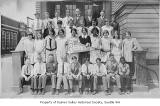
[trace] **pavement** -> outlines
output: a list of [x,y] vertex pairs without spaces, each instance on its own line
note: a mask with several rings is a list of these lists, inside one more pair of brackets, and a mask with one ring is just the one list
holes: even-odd
[[60,93],[59,95],[51,95],[51,92],[46,92],[45,95],[31,95],[30,92],[26,92],[19,95],[17,95],[17,92],[12,91],[11,86],[12,88],[12,58],[10,53],[9,55],[1,56],[1,64],[2,82],[2,95],[1,93],[0,98],[31,98],[93,98],[91,99],[98,98],[160,98],[160,91],[158,87],[158,83],[150,83],[148,84],[149,88],[149,91],[147,92],[133,92],[128,95],[128,94],[123,95],[119,95],[118,92],[114,92],[110,95],[109,96],[105,96],[103,92],[100,92],[95,95],[84,95],[86,94],[81,95],[77,92],[75,92],[72,96],[68,95],[64,95],[64,93]]

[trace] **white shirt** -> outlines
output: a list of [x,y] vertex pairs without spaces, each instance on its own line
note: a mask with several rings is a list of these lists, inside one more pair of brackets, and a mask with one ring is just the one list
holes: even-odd
[[34,44],[34,48],[39,51],[41,51],[44,46],[45,48],[45,40],[43,39],[39,40],[41,39],[37,40],[35,40]]
[[70,16],[66,16],[65,18],[64,16],[62,23],[63,21],[63,27],[65,27],[69,25],[68,21],[71,19],[74,19]]
[[59,18],[56,17],[52,19],[54,20],[53,21],[55,25],[55,28],[58,28],[57,21],[60,20],[62,21],[62,25],[63,27],[63,22],[61,17],[57,17]]
[[37,62],[36,64],[35,62],[34,69],[34,75],[36,76],[38,74],[44,75],[46,72],[46,64],[42,62],[41,63]]
[[102,49],[106,50],[110,50],[110,44],[111,42],[109,38],[105,39],[107,38],[102,37],[101,40],[102,45]]
[[33,71],[33,66],[31,65],[27,66],[29,65],[23,65],[22,67],[21,76],[25,78],[26,74],[27,75],[33,76],[34,70]]
[[42,20],[40,19],[35,19],[32,24],[32,28],[35,30],[40,29],[44,29],[44,25]]
[[100,49],[100,38],[98,37],[93,37],[93,35],[89,36],[91,37],[91,43],[92,43],[91,47],[97,48]]
[[34,51],[34,39],[31,40],[27,39],[25,41],[24,39],[23,45],[24,43],[25,52],[29,53],[33,54],[31,53],[34,53],[35,49]]
[[113,27],[112,26],[108,26],[104,25],[103,27],[102,25],[102,35],[105,29],[106,30],[109,32],[109,36],[107,37],[112,38],[113,38],[112,35],[112,33],[111,33],[113,29]]
[[[91,32],[94,27],[94,26],[90,26],[88,29],[88,35],[89,35],[93,34]],[[100,35],[100,28],[97,26],[95,26],[99,31],[99,34],[97,35]]]
[[[64,74],[69,74],[70,70],[70,64],[66,62],[64,62]],[[58,71],[57,76],[61,74],[62,74],[63,64],[63,62],[60,62],[58,65]]]
[[107,76],[107,71],[105,65],[101,63],[100,67],[96,64],[94,64],[94,73],[105,73]]
[[66,43],[67,41],[66,37],[62,38],[60,38],[59,35],[56,39],[57,47],[57,51],[62,51],[66,50]]
[[[88,71],[90,74],[91,76],[93,73],[93,69],[94,69],[92,64],[88,64]],[[87,74],[87,68],[86,64],[83,64],[82,67],[82,73]]]

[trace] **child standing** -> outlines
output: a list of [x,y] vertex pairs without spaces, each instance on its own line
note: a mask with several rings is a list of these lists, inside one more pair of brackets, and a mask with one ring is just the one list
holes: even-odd
[[49,30],[49,34],[50,35],[46,36],[45,41],[46,45],[45,43],[46,47],[46,64],[48,62],[48,58],[49,54],[53,54],[53,55],[56,62],[56,50],[57,48],[55,38],[55,33],[54,29],[50,29],[52,30]]
[[33,35],[31,32],[28,32],[27,35],[28,35],[28,39],[27,39],[23,42],[24,46],[24,49],[26,54],[26,58],[29,58],[30,59],[30,63],[33,64],[34,64],[34,51],[35,53],[34,46],[34,39],[32,39]]
[[45,41],[42,37],[42,36],[41,32],[37,32],[37,38],[34,43],[35,54],[34,57],[34,61],[36,64],[37,58],[37,56],[40,55],[42,59],[43,62],[45,62]]

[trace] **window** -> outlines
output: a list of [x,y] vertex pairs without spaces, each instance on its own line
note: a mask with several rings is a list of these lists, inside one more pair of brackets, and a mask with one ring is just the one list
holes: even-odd
[[5,50],[6,46],[6,40],[5,42],[6,38],[6,33],[3,29],[2,32],[2,50]]
[[6,42],[6,49],[10,49],[10,32],[7,31]]
[[87,13],[88,8],[89,9],[92,9],[93,6],[91,5],[85,5],[85,16],[89,15]]
[[11,32],[10,37],[10,48],[13,49],[13,32]]
[[75,17],[76,16],[75,12],[76,8],[76,5],[66,5],[66,9],[70,10],[70,16]]
[[13,40],[13,44],[14,50],[16,48],[17,44],[17,36],[18,38],[17,33],[14,33]]

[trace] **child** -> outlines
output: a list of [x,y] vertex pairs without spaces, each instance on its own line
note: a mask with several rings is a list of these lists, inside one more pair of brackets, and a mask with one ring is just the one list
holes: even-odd
[[[81,43],[86,46],[88,47],[91,46],[91,39],[89,35],[88,37],[88,33],[87,35],[88,31],[87,28],[83,27],[85,28],[82,28],[82,34],[83,35],[79,36],[79,39],[80,43]],[[82,65],[84,58],[89,58],[90,56],[89,57],[89,52],[81,52],[79,55],[79,60]]]
[[115,33],[113,39],[111,41],[111,47],[112,51],[111,51],[114,55],[115,56],[115,60],[119,63],[120,62],[120,58],[122,55],[122,42],[119,35],[118,36],[118,31],[113,32]]
[[111,41],[110,40],[108,37],[109,33],[107,30],[104,30],[103,33],[103,35],[101,39],[101,47],[102,51],[101,49],[102,53],[101,51],[101,57],[102,63],[107,63],[105,62],[109,60],[110,48]]
[[82,78],[83,88],[84,89],[86,94],[91,94],[91,90],[93,89],[93,83],[94,79],[93,74],[93,65],[89,63],[89,59],[85,59],[85,62],[82,66],[82,76],[83,74]]
[[53,54],[55,60],[56,62],[56,50],[57,48],[55,38],[55,33],[54,29],[50,29],[52,30],[49,30],[49,35],[45,38],[46,52],[46,64],[48,62],[48,58],[49,54]]
[[133,66],[133,62],[132,64],[133,60],[133,52],[131,52],[137,49],[137,48],[134,43],[134,42],[131,37],[131,33],[132,32],[128,31],[126,33],[126,39],[123,40],[123,55],[126,61],[129,65],[130,67],[130,72],[131,70],[130,75],[133,76],[134,76],[134,70],[132,70]]
[[60,29],[58,33],[58,35],[55,40],[56,40],[57,50],[56,52],[57,60],[58,63],[62,62],[62,58],[61,57],[65,55],[66,55],[67,51],[66,44],[67,44],[67,40],[65,36],[64,35],[64,30],[62,29]]
[[81,66],[79,62],[77,61],[77,57],[73,56],[72,59],[73,61],[70,65],[70,70],[68,78],[69,80],[70,91],[70,95],[72,95],[73,91],[73,80],[77,80],[79,83],[79,93],[82,94],[82,79],[81,70]]
[[57,83],[56,90],[57,88],[56,93],[56,95],[59,95],[60,86],[62,82],[63,81],[65,93],[66,96],[68,93],[68,82],[67,78],[69,74],[70,70],[70,66],[69,63],[66,62],[66,56],[62,56],[62,60],[59,64],[58,62],[58,68],[57,79]]
[[58,20],[57,23],[57,27],[55,28],[55,32],[56,34],[54,35],[58,36],[58,33],[60,29],[63,29],[64,31],[62,24],[63,24],[61,20]]
[[100,28],[97,26],[96,25],[96,19],[93,19],[92,22],[92,27],[91,25],[88,29],[88,35],[90,36],[92,33],[91,32],[94,27],[95,27],[97,28],[99,33],[97,34],[100,35]]
[[65,27],[66,37],[68,39],[72,36],[71,31],[73,28],[76,28],[74,25],[73,19],[70,19],[69,21],[69,25]]
[[[123,95],[125,92],[126,90],[128,95],[129,93],[130,95],[130,78],[129,73],[130,75],[130,70],[129,66],[126,62],[124,57],[121,57],[120,60],[119,68],[119,72],[121,84],[122,88],[121,86],[122,90],[121,88]],[[125,87],[126,84],[126,89]]]
[[34,93],[36,96],[37,92],[39,96],[40,94],[44,95],[45,93],[45,85],[46,75],[45,77],[46,69],[46,65],[47,64],[43,63],[41,55],[38,55],[37,57],[37,61],[34,66]]
[[26,58],[29,58],[30,59],[30,63],[33,64],[34,64],[34,51],[35,53],[34,46],[34,39],[32,39],[33,35],[31,32],[28,32],[27,35],[28,35],[28,39],[27,39],[23,42],[24,46],[24,49],[26,54]]
[[34,43],[35,54],[34,55],[34,61],[36,64],[37,58],[37,56],[40,55],[42,59],[43,62],[45,62],[45,41],[42,37],[42,36],[41,32],[38,32],[37,34],[37,38]]
[[102,34],[104,30],[108,30],[109,34],[109,36],[108,37],[112,39],[113,37],[113,27],[109,25],[109,20],[107,19],[105,19],[105,24],[106,25],[102,26],[101,30],[102,28]]
[[[82,29],[82,28],[86,28],[87,30],[89,29],[85,27],[85,20],[82,18],[80,21],[80,25],[82,26],[77,27],[78,36],[81,36],[83,34]],[[88,32],[87,31],[87,33],[88,33]]]
[[100,48],[101,40],[99,34],[98,36],[99,30],[95,27],[94,27],[91,32],[93,34],[89,36],[91,37],[91,40],[92,45],[90,46],[96,49],[94,51],[90,51],[90,62],[94,64],[96,63],[96,59],[99,58],[100,58]]
[[34,81],[32,76],[33,76],[34,71],[33,73],[33,67],[30,63],[30,59],[28,57],[25,62],[25,65],[22,66],[21,77],[19,79],[19,85],[20,91],[17,93],[19,94],[23,93],[23,82],[26,81],[30,81],[31,83],[31,88],[30,86],[31,90],[31,94],[33,95],[33,81]]
[[110,82],[113,81],[111,82],[116,82],[117,85],[119,89],[118,91],[119,95],[122,95],[121,88],[120,80],[120,76],[118,74],[118,64],[115,59],[113,54],[110,54],[109,57],[110,60],[106,62],[106,69],[108,73],[106,77],[107,79],[107,91],[108,89],[107,95],[110,95],[111,94],[110,89]]
[[[72,28],[71,31],[71,37],[67,40],[68,44],[71,42],[79,42],[79,38],[77,36],[77,30],[74,28]],[[69,53],[68,58],[70,64],[72,61],[72,57],[75,56],[76,56],[77,60],[79,59],[78,55],[79,57],[79,53]]]
[[54,95],[55,93],[56,87],[56,83],[57,69],[57,64],[54,58],[54,55],[53,54],[49,54],[49,59],[48,57],[49,60],[46,64],[46,82],[48,78],[49,79],[50,78],[52,85],[52,89],[51,94]]

